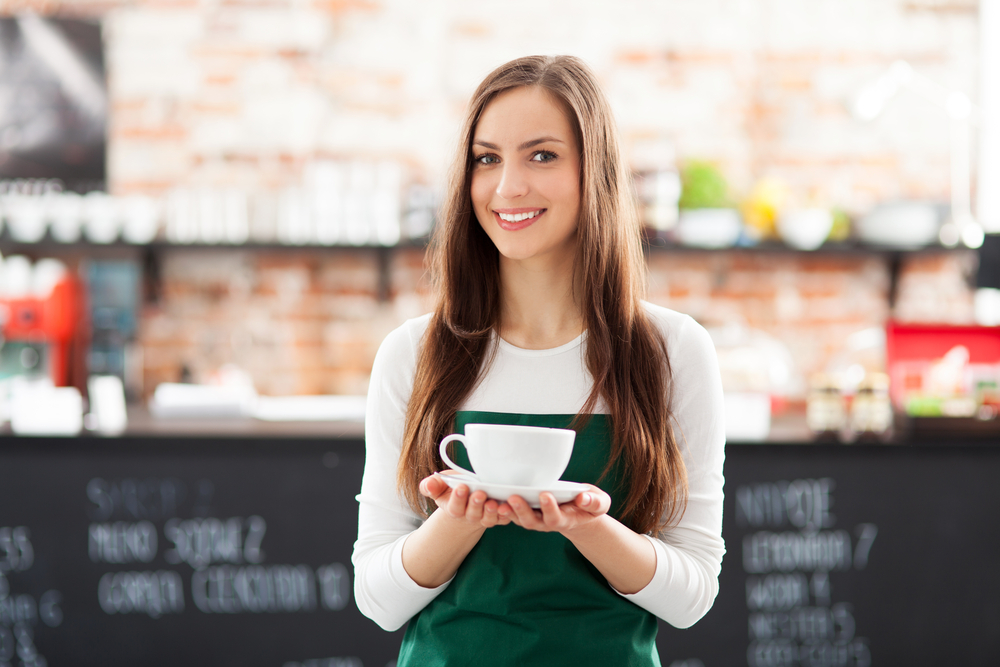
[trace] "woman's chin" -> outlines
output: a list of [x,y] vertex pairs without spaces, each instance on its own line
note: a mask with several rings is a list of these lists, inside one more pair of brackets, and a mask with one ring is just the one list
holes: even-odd
[[512,262],[526,263],[551,263],[561,267],[565,260],[571,259],[575,254],[575,247],[565,246],[547,246],[506,244],[506,246],[497,246],[502,259]]

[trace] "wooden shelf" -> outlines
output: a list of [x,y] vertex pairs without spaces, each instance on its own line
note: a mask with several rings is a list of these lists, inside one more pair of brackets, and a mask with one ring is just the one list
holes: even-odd
[[408,240],[392,246],[371,245],[319,244],[297,245],[276,242],[232,244],[228,243],[212,244],[202,243],[180,244],[158,239],[148,244],[134,244],[119,240],[108,244],[94,243],[84,239],[71,243],[62,243],[47,235],[38,242],[28,243],[12,239],[5,228],[0,235],[0,252],[4,255],[22,254],[34,258],[49,256],[61,257],[82,256],[100,259],[131,259],[141,262],[146,272],[158,277],[161,253],[181,251],[206,252],[214,251],[231,252],[241,251],[260,252],[375,252],[378,265],[378,278],[377,291],[379,302],[389,301],[391,285],[390,266],[392,252],[403,249],[424,249],[427,244],[427,239]]
[[[379,266],[378,293],[380,301],[388,300],[390,293],[389,265],[393,251],[404,249],[426,249],[428,238],[408,240],[392,246],[335,244],[331,245],[309,244],[297,245],[274,242],[250,242],[239,244],[222,243],[216,244],[199,243],[183,244],[173,243],[160,239],[144,245],[128,243],[120,240],[107,244],[93,243],[85,239],[72,243],[61,243],[47,235],[37,243],[23,243],[11,238],[8,230],[4,229],[0,235],[0,254],[25,254],[33,257],[79,255],[107,258],[137,258],[148,267],[157,265],[159,253],[178,251],[316,252],[321,251],[343,251],[376,252]],[[797,255],[805,258],[830,255],[881,256],[888,260],[890,277],[889,296],[890,307],[895,301],[900,267],[903,258],[908,255],[960,251],[964,248],[948,248],[937,244],[919,247],[869,245],[854,241],[827,243],[812,251],[803,251],[777,241],[769,241],[750,246],[735,246],[719,248],[706,248],[682,245],[648,232],[644,236],[643,245],[645,253],[735,253]]]
[[718,253],[744,252],[748,253],[783,254],[792,254],[804,256],[831,255],[902,255],[965,250],[965,248],[950,248],[937,244],[922,246],[894,246],[865,244],[858,241],[850,241],[826,243],[814,250],[801,250],[777,241],[766,241],[753,245],[740,245],[717,248],[708,248],[678,244],[661,237],[647,235],[644,239],[644,246],[649,252]]
[[427,239],[408,240],[391,246],[366,244],[362,245],[346,244],[289,244],[276,242],[217,243],[219,244],[197,243],[184,244],[158,239],[146,244],[134,244],[119,240],[109,243],[95,243],[84,239],[71,243],[60,242],[47,235],[38,242],[28,243],[12,239],[6,229],[0,235],[0,252],[7,254],[27,254],[32,255],[111,251],[134,251],[211,250],[234,251],[242,250],[261,251],[346,250],[378,250],[427,247]]

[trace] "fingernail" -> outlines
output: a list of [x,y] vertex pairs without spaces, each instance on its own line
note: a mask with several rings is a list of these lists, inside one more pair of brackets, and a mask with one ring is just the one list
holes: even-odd
[[585,505],[590,503],[591,501],[591,495],[588,493],[583,493],[581,499],[583,504]]

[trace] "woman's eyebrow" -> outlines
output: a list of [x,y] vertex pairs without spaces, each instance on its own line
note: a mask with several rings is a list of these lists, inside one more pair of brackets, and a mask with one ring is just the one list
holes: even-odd
[[[527,141],[518,146],[518,150],[524,150],[543,143],[566,143],[561,140],[551,136],[547,136]],[[482,140],[475,140],[473,144],[492,150],[500,150],[498,146],[489,142]]]

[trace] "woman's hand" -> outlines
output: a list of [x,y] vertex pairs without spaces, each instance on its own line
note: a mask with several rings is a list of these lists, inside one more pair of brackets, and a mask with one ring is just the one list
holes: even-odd
[[590,523],[607,513],[611,504],[611,497],[598,487],[593,485],[587,485],[588,489],[577,496],[573,501],[559,505],[552,494],[545,491],[540,496],[541,510],[534,510],[521,496],[512,496],[499,507],[498,514],[501,519],[505,518],[526,529],[544,532],[559,532],[567,536],[574,530]]
[[508,524],[511,518],[500,518],[498,512],[498,503],[494,500],[488,500],[483,490],[470,494],[469,486],[463,484],[454,489],[448,486],[441,477],[449,472],[441,472],[424,478],[419,485],[420,493],[434,501],[439,508],[404,540],[402,551],[402,564],[410,578],[419,585],[426,588],[435,588],[450,580],[489,527]]
[[462,484],[453,490],[440,476],[454,473],[447,471],[430,475],[421,481],[419,488],[421,494],[435,501],[439,509],[452,519],[487,528],[499,525],[505,525],[511,522],[511,517],[501,517],[498,511],[500,507],[498,501],[487,499],[486,493],[480,490],[470,494],[469,486]]

